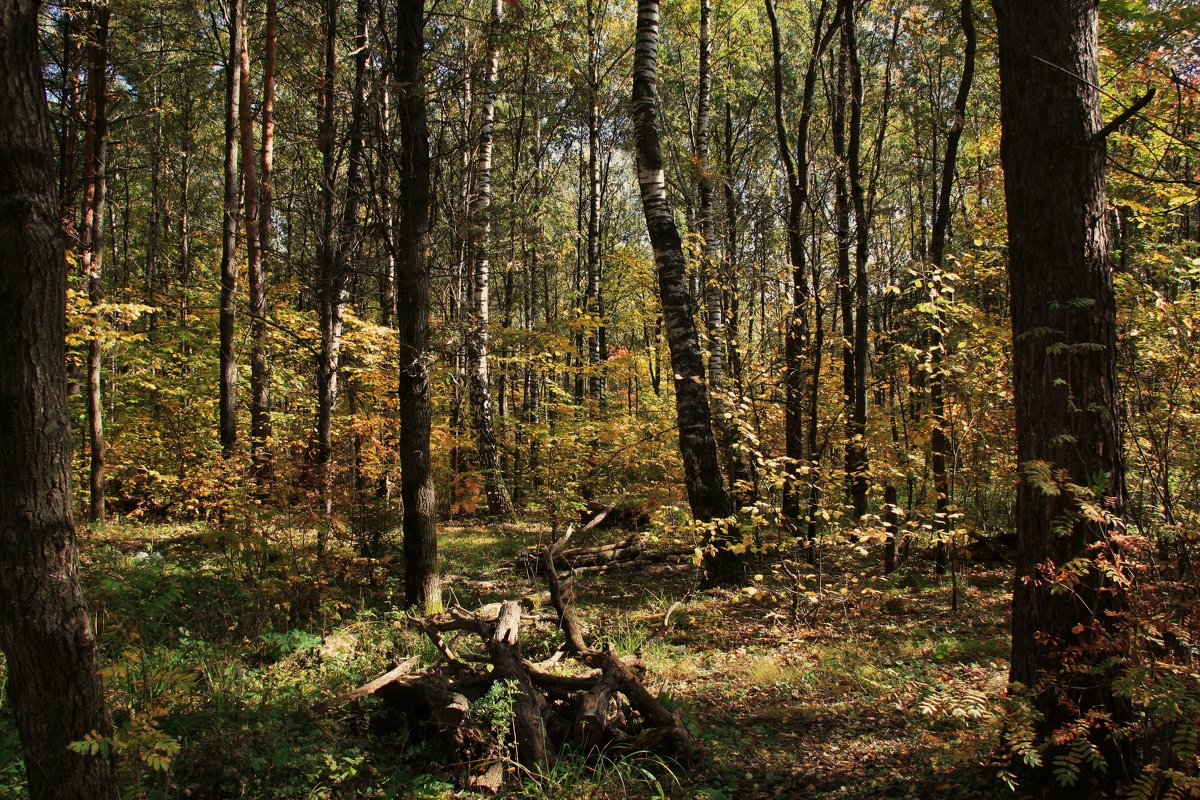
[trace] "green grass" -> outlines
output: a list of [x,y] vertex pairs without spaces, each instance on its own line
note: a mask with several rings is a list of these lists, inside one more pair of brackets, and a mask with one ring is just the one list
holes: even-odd
[[[697,592],[691,575],[582,575],[575,580],[576,610],[590,631],[622,653],[641,651],[650,689],[670,698],[708,750],[704,762],[689,773],[647,754],[593,765],[572,756],[510,795],[531,800],[565,797],[598,798],[1005,796],[984,765],[999,736],[990,713],[1006,672],[1006,582],[984,572],[963,583],[961,613],[951,615],[946,584],[918,576],[927,566],[911,565],[905,576],[873,581],[869,565],[850,556],[838,566],[864,576],[855,583],[829,572],[818,604],[799,628],[788,624],[789,589],[766,570],[753,591]],[[97,627],[117,729],[124,798],[210,797],[287,798],[451,797],[451,786],[422,749],[369,725],[372,703],[320,712],[317,705],[413,655],[430,664],[437,651],[408,629],[400,606],[402,566],[394,556],[360,559],[348,545],[335,543],[318,578],[310,533],[279,524],[248,543],[202,525],[113,525],[83,534],[83,577]],[[456,526],[443,528],[440,552],[450,598],[471,607],[542,590],[511,562],[547,534],[533,526]],[[0,711],[0,796],[19,798],[20,769],[10,717]],[[557,635],[548,631],[525,642],[530,658],[555,647]]]

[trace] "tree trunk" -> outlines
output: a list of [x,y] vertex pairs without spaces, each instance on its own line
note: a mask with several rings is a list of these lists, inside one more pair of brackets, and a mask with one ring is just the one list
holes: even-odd
[[[319,103],[318,146],[322,159],[320,213],[320,239],[316,288],[320,342],[317,364],[317,419],[314,461],[325,517],[331,516],[333,505],[332,419],[338,391],[338,370],[345,299],[346,276],[340,262],[339,227],[335,212],[336,161],[335,157],[336,115],[335,88],[337,61],[336,51],[338,0],[327,0],[324,11],[324,64]],[[317,547],[320,555],[325,547],[326,525],[319,529]]]
[[[785,454],[788,458],[790,475],[784,487],[782,515],[785,528],[793,536],[797,536],[802,517],[800,469],[808,466],[811,480],[816,480],[817,454],[806,452],[805,439],[806,386],[809,380],[809,290],[806,252],[802,219],[809,192],[809,164],[808,141],[819,62],[837,29],[841,11],[840,3],[833,19],[826,28],[824,22],[828,9],[828,0],[822,0],[814,25],[812,45],[806,70],[794,151],[784,121],[784,72],[781,36],[773,0],[764,0],[772,31],[774,110],[777,145],[788,189],[787,222],[788,251],[792,277],[791,306],[785,340]],[[817,410],[814,402],[807,412],[815,417]]]
[[846,323],[852,334],[848,339],[851,356],[850,360],[852,393],[848,398],[847,416],[850,421],[847,445],[847,470],[854,521],[860,520],[867,512],[868,491],[867,406],[866,373],[868,350],[868,271],[870,218],[866,202],[866,191],[861,166],[863,84],[858,49],[857,13],[854,0],[846,0],[843,15],[844,43],[850,80],[847,170],[855,221],[855,268],[852,294],[853,304],[853,318],[847,317]]
[[0,5],[0,93],[6,113],[0,117],[0,185],[5,189],[0,211],[0,320],[0,437],[0,648],[7,662],[7,697],[20,738],[31,800],[108,800],[119,795],[110,765],[105,759],[73,753],[67,746],[94,732],[101,737],[112,733],[98,670],[97,651],[77,576],[75,532],[71,514],[69,418],[66,395],[65,350],[66,269],[60,200],[56,190],[49,119],[38,42],[38,4],[32,0],[4,0]]
[[399,181],[396,274],[397,303],[406,313],[399,315],[400,360],[399,373],[401,487],[404,507],[403,534],[406,603],[428,609],[440,608],[441,600],[437,561],[436,505],[430,458],[432,400],[427,361],[430,307],[430,277],[426,251],[430,229],[431,173],[424,78],[421,65],[424,48],[424,0],[401,0],[397,12],[393,94],[397,99],[399,142],[396,158]]
[[[250,445],[254,461],[254,472],[261,483],[271,475],[271,376],[269,363],[266,359],[266,279],[271,248],[271,217],[275,188],[275,52],[278,39],[278,0],[266,0],[266,26],[263,45],[263,127],[257,200],[253,226],[250,219],[254,168],[253,160],[245,151],[242,155],[242,171],[246,176],[246,252],[248,277],[250,281]],[[245,60],[241,65],[247,73],[242,82],[242,148],[249,150],[253,147],[253,135],[250,130],[250,78]]]
[[601,213],[602,191],[600,160],[601,145],[600,140],[601,121],[599,104],[600,82],[599,60],[600,56],[598,17],[595,6],[604,0],[589,0],[587,12],[588,40],[588,199],[586,268],[587,278],[584,306],[589,317],[587,349],[590,374],[588,384],[589,392],[599,407],[603,405],[605,384],[601,363],[607,358],[601,347],[603,309],[601,295]]
[[[1041,740],[1097,710],[1109,712],[1119,724],[1128,714],[1111,689],[1111,669],[1085,670],[1108,656],[1103,635],[1114,623],[1111,614],[1127,605],[1122,587],[1104,578],[1099,560],[1113,557],[1112,535],[1121,531],[1125,496],[1115,370],[1115,302],[1108,257],[1104,188],[1105,149],[1101,131],[1098,79],[1097,10],[1095,1],[994,0],[1000,49],[1002,144],[1010,254],[1009,267],[1013,332],[1017,455],[1023,476],[1017,491],[1018,546],[1013,603],[1013,642],[1010,681],[1023,686],[1043,719],[1036,725]],[[1114,745],[1099,727],[1084,727],[1108,759],[1107,773],[1082,765],[1083,773],[1072,786],[1060,786],[1054,778],[1057,757],[1069,751],[1070,742],[1052,744],[1026,788],[1039,797],[1101,797],[1136,764],[1130,748]],[[1091,565],[1069,591],[1061,591],[1045,570],[1079,559]],[[1104,512],[1088,511],[1085,502]]]
[[931,299],[936,309],[932,329],[929,385],[931,424],[931,466],[935,497],[934,531],[938,539],[936,546],[936,568],[939,575],[945,572],[949,555],[948,537],[952,528],[949,509],[950,493],[948,477],[949,437],[944,395],[944,374],[942,364],[946,354],[944,322],[939,304],[947,300],[943,268],[947,234],[952,211],[952,198],[958,148],[965,122],[966,107],[973,79],[976,40],[971,0],[961,0],[960,17],[965,39],[965,51],[963,69],[954,103],[954,116],[950,124],[945,146],[937,205],[933,219],[930,259],[934,274],[929,277],[930,292],[937,292]]
[[103,320],[97,309],[102,300],[101,280],[105,245],[104,220],[107,203],[107,80],[108,38],[110,9],[106,2],[93,5],[89,15],[88,76],[84,154],[84,185],[83,214],[81,223],[82,265],[87,281],[89,302],[93,309],[91,324],[93,328],[88,341],[87,374],[87,417],[89,433],[89,496],[88,517],[91,522],[104,522],[106,483],[101,370]]
[[233,455],[237,435],[236,406],[237,368],[234,351],[235,302],[237,279],[236,259],[240,188],[239,179],[239,119],[241,84],[240,71],[245,21],[245,0],[233,0],[229,7],[229,53],[225,67],[226,87],[224,180],[219,335],[220,388],[219,393],[219,437],[224,457]]
[[475,175],[476,185],[471,207],[469,258],[473,281],[471,313],[467,335],[467,349],[471,414],[475,434],[478,465],[483,475],[489,510],[494,515],[512,514],[512,505],[501,472],[492,410],[489,368],[490,269],[489,240],[491,227],[492,159],[500,38],[503,20],[503,0],[493,0],[483,83],[483,96]]
[[[655,0],[639,0],[633,78],[633,116],[638,176],[644,214],[656,264],[660,296],[674,376],[680,451],[684,465],[687,492],[692,515],[703,523],[730,517],[732,511],[718,461],[707,393],[702,355],[686,274],[686,262],[673,210],[668,203],[658,127],[657,60],[659,33],[659,3]],[[711,582],[734,581],[740,574],[740,561],[730,549],[732,535],[718,526],[706,551],[704,566]]]

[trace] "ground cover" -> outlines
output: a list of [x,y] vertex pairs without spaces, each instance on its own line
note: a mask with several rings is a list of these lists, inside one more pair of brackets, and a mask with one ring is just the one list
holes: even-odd
[[[934,580],[930,563],[917,558],[885,580],[858,549],[829,545],[819,567],[764,557],[743,588],[702,592],[689,571],[626,570],[580,575],[574,582],[575,608],[590,630],[621,653],[639,652],[647,665],[646,684],[680,710],[706,753],[690,772],[650,754],[593,768],[578,758],[565,758],[550,775],[508,793],[523,797],[836,798],[915,797],[984,798],[1011,796],[988,763],[999,745],[997,714],[1007,672],[1008,577],[1002,567],[971,565],[959,576],[959,609],[952,612],[950,580]],[[118,733],[91,746],[119,752],[127,797],[373,798],[454,796],[457,791],[421,743],[407,742],[402,728],[380,724],[383,709],[376,699],[328,709],[329,700],[410,657],[432,664],[438,653],[409,627],[402,608],[401,566],[395,557],[361,559],[349,548],[335,548],[317,574],[309,533],[282,520],[252,537],[231,537],[210,526],[113,525],[83,534],[83,575],[100,638]],[[534,525],[463,525],[444,528],[442,553],[449,601],[474,609],[512,597],[538,597],[543,583],[514,564],[519,553],[545,539],[548,532]],[[0,797],[20,797],[20,767],[11,719],[0,710]],[[495,703],[472,708],[471,714],[497,714]],[[602,532],[595,541],[616,541],[620,533]]]

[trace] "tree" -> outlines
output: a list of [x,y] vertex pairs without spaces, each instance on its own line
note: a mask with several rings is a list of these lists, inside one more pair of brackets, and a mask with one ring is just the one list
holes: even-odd
[[92,522],[104,522],[105,516],[106,475],[102,393],[102,318],[97,309],[103,298],[101,284],[105,246],[105,214],[107,207],[107,166],[108,132],[107,98],[108,42],[110,9],[106,1],[91,4],[88,20],[88,74],[84,152],[83,205],[80,228],[83,272],[87,279],[88,299],[93,308],[92,321],[93,329],[88,341],[87,368],[87,409],[90,459],[88,516]]
[[241,55],[245,33],[245,0],[233,0],[228,9],[229,50],[225,68],[226,89],[224,179],[221,266],[221,286],[219,316],[219,364],[220,368],[219,435],[223,455],[228,457],[233,454],[237,436],[236,406],[237,366],[234,349],[235,302],[237,286],[237,241],[240,191],[239,164],[241,69]]
[[404,505],[403,544],[405,559],[405,603],[433,610],[441,605],[437,558],[436,507],[430,453],[432,402],[427,360],[430,308],[430,279],[427,250],[429,236],[431,196],[431,164],[422,58],[424,51],[424,0],[402,0],[397,11],[393,95],[397,98],[399,143],[396,154],[399,184],[399,224],[397,228],[396,286],[397,302],[406,312],[399,315],[400,355],[399,371],[401,486]]
[[[812,45],[805,73],[794,151],[784,118],[784,71],[782,38],[774,0],[764,0],[772,34],[774,118],[777,147],[787,187],[787,245],[791,276],[791,306],[785,338],[785,453],[791,462],[782,505],[783,523],[793,535],[798,531],[801,514],[801,496],[796,473],[802,466],[819,467],[819,456],[816,451],[818,413],[817,403],[819,388],[820,340],[814,350],[811,367],[809,363],[809,340],[810,294],[803,218],[808,205],[810,160],[809,139],[818,69],[822,57],[838,28],[843,6],[839,2],[833,19],[825,26],[828,2],[823,0],[814,23]],[[810,492],[809,539],[815,538],[815,513],[819,489],[814,475]],[[812,386],[807,443],[805,436],[805,389],[810,380]]]
[[117,788],[107,760],[68,751],[68,745],[94,732],[107,733],[111,728],[99,675],[96,646],[78,580],[75,532],[71,511],[70,446],[64,350],[66,270],[48,112],[38,45],[38,4],[32,0],[6,0],[0,4],[0,92],[6,111],[0,120],[0,313],[6,324],[0,327],[0,490],[0,647],[7,662],[7,694],[20,735],[31,800],[117,798]]
[[[942,301],[946,243],[952,209],[952,195],[957,166],[958,149],[965,123],[967,104],[975,69],[976,38],[971,0],[960,0],[960,19],[965,41],[963,68],[954,103],[954,112],[947,135],[931,235],[930,258],[934,274],[930,276],[931,291],[936,291],[935,304]],[[931,466],[935,495],[935,530],[940,531],[936,554],[938,572],[944,571],[948,553],[947,541],[951,528],[949,505],[950,496],[947,463],[949,448],[948,422],[945,408],[943,362],[945,354],[945,323],[940,312],[935,312],[930,352],[931,368],[929,379],[930,408],[932,421],[931,442]]]
[[[680,451],[684,464],[687,495],[693,516],[701,522],[719,522],[733,513],[719,466],[707,393],[702,355],[686,274],[686,262],[672,208],[668,202],[658,126],[657,58],[659,34],[659,5],[657,0],[639,0],[633,75],[633,116],[638,180],[646,224],[655,259],[660,297],[672,364]],[[703,562],[710,581],[723,582],[737,578],[740,562],[729,548],[728,535],[715,535]]]
[[[1057,733],[1028,789],[1040,797],[1094,797],[1133,764],[1104,733],[1123,710],[1112,694],[1109,668],[1080,669],[1079,663],[1100,665],[1113,617],[1127,603],[1119,580],[1111,579],[1125,499],[1115,371],[1115,301],[1108,256],[1104,186],[1105,149],[1099,110],[1097,4],[1092,0],[994,0],[1000,44],[1002,158],[1008,219],[1017,456],[1023,475],[1017,494],[1018,547],[1013,598],[1011,683],[1021,685],[1041,718],[1036,727],[1040,742]],[[1085,764],[1074,785],[1060,787],[1053,773],[1077,736],[1091,739],[1107,755],[1107,773]],[[1059,568],[1078,577],[1065,586],[1053,572]]]
[[490,283],[490,241],[493,191],[492,170],[500,40],[503,23],[503,0],[492,0],[491,20],[488,26],[479,135],[475,165],[475,192],[471,201],[468,248],[471,283],[471,303],[469,325],[466,338],[472,421],[475,435],[478,465],[483,474],[489,510],[493,515],[506,515],[512,513],[512,505],[500,467],[492,408],[489,363]]

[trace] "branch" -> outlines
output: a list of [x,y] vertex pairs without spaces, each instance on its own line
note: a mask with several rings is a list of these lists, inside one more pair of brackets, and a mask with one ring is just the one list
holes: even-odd
[[1103,143],[1107,137],[1141,110],[1152,100],[1156,93],[1156,87],[1151,86],[1148,91],[1092,136],[1092,142],[1097,143]]

